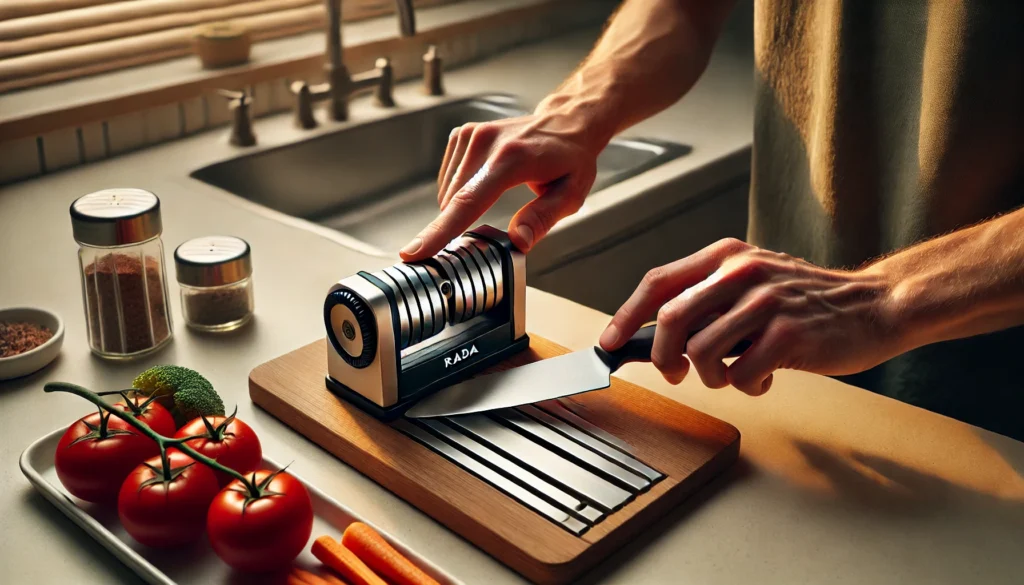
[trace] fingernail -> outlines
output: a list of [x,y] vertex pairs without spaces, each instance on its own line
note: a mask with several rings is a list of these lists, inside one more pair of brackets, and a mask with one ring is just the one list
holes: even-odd
[[609,348],[615,347],[618,343],[620,335],[617,327],[613,323],[606,328],[599,340],[602,347]]
[[524,244],[527,248],[531,246],[533,242],[534,236],[534,232],[528,225],[522,224],[517,228],[517,233],[519,237]]
[[772,384],[774,376],[770,375],[762,381],[761,386],[761,394],[766,393],[770,388]]
[[412,240],[404,247],[401,249],[401,253],[407,255],[411,255],[416,253],[421,248],[423,243],[421,238],[417,237]]

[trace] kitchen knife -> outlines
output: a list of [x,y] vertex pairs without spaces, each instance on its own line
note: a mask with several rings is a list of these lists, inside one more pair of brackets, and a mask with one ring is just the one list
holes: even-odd
[[[474,378],[442,390],[422,400],[407,411],[406,417],[421,418],[458,415],[529,404],[610,387],[610,375],[627,362],[650,361],[656,324],[644,326],[620,348],[610,352],[597,347],[534,362],[504,371]],[[749,346],[749,342],[740,342],[727,356],[737,356]]]

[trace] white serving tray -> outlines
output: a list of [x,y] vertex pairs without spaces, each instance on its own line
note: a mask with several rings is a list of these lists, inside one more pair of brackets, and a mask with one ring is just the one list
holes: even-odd
[[[259,583],[281,583],[281,575],[264,576],[235,573],[215,555],[205,535],[197,544],[179,549],[153,549],[135,542],[121,526],[114,506],[101,506],[85,502],[71,496],[58,481],[54,465],[55,450],[64,429],[59,429],[33,442],[20,457],[20,467],[27,478],[47,499],[148,583],[153,585]],[[312,570],[320,564],[308,550],[313,538],[327,534],[339,539],[345,528],[353,521],[361,521],[374,528],[399,551],[428,574],[444,585],[462,585],[458,581],[365,519],[360,517],[289,470],[309,490],[314,514],[314,525],[310,542],[294,564]],[[281,468],[275,461],[264,456],[263,467],[272,470]]]

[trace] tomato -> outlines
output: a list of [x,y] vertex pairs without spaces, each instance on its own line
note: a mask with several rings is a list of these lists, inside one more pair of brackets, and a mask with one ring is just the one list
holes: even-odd
[[170,547],[184,545],[195,541],[202,536],[209,505],[220,489],[212,470],[183,453],[169,450],[167,454],[172,479],[164,481],[163,462],[159,456],[152,458],[135,468],[122,485],[118,497],[118,515],[126,531],[137,541],[150,547]]
[[255,481],[264,495],[255,499],[250,498],[247,488],[237,479],[220,492],[211,504],[207,521],[207,529],[211,545],[219,557],[234,569],[245,572],[264,572],[287,567],[305,547],[312,531],[313,521],[312,504],[306,487],[287,472],[255,471]]
[[[147,425],[156,433],[166,437],[173,436],[177,428],[172,415],[168,410],[157,401],[153,401],[145,404],[148,399],[144,397],[132,397],[132,402],[136,407],[146,404],[142,408],[142,412],[134,415],[136,418]],[[126,405],[123,401],[113,405],[120,410],[134,414],[133,410],[126,409]]]
[[[68,427],[58,443],[55,455],[55,464],[57,475],[64,487],[75,497],[92,502],[114,501],[123,482],[133,469],[146,459],[159,454],[159,448],[157,444],[117,417],[97,412],[80,419]],[[102,429],[102,419],[106,419],[106,431]]]
[[[185,424],[174,436],[178,438],[199,435],[204,436],[186,442],[186,444],[202,454],[215,460],[219,463],[244,475],[258,469],[262,463],[262,450],[260,442],[254,431],[245,423],[233,417],[214,416],[207,418],[209,425],[201,418],[197,418]],[[215,472],[221,485],[225,486],[233,480],[232,476],[219,472]]]

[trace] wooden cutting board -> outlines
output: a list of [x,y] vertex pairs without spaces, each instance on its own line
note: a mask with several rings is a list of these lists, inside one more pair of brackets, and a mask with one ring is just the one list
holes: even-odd
[[[653,392],[613,377],[609,389],[577,395],[567,400],[577,414],[634,446],[635,456],[667,476],[578,538],[417,442],[329,392],[325,385],[327,347],[322,339],[256,367],[249,376],[251,400],[288,425],[532,581],[547,584],[565,583],[581,575],[727,468],[738,456],[741,435],[733,426]],[[568,352],[565,348],[532,334],[530,348],[495,367],[495,371]]]

